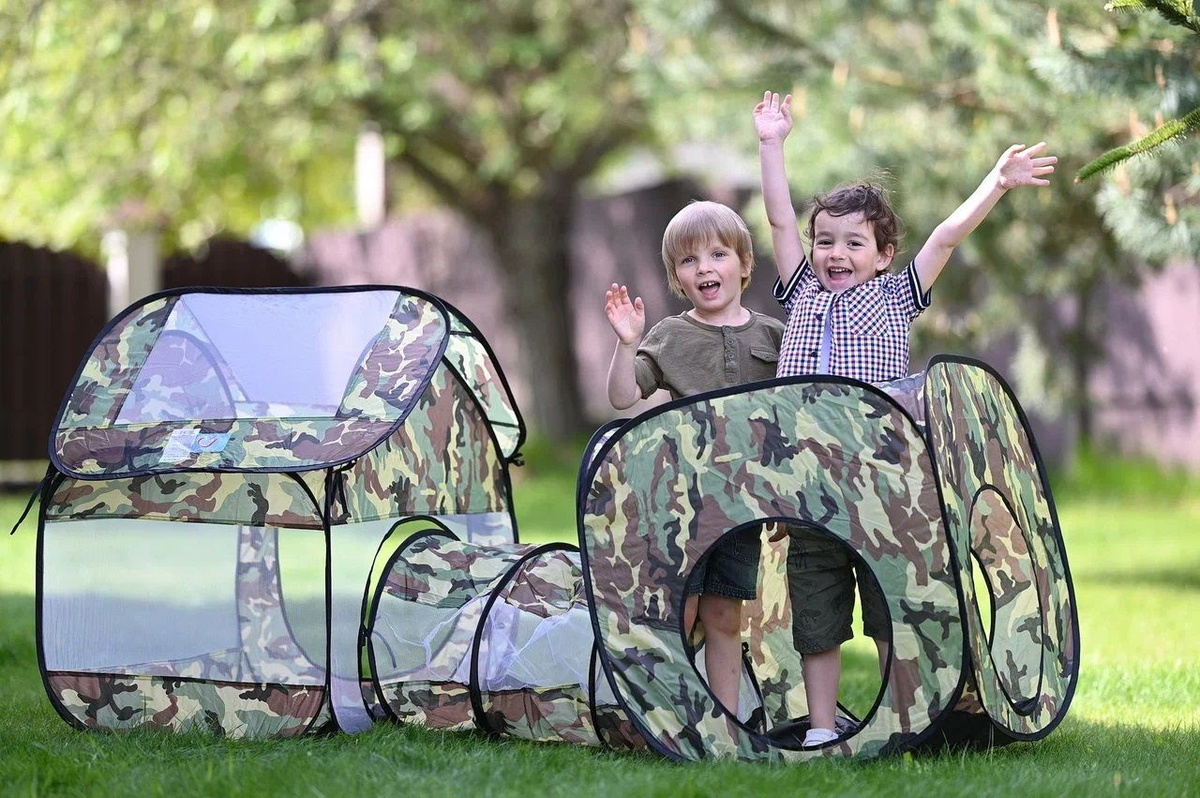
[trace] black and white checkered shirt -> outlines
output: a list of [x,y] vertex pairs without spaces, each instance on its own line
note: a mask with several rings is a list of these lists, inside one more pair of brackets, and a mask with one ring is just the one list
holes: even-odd
[[909,330],[912,322],[930,303],[930,292],[922,292],[914,261],[900,273],[886,273],[841,292],[832,293],[822,287],[805,256],[786,286],[778,278],[772,291],[787,313],[787,321],[779,358],[777,377],[818,373],[822,329],[826,314],[831,314],[832,335],[828,370],[830,374],[875,383],[897,379],[907,374],[909,365]]

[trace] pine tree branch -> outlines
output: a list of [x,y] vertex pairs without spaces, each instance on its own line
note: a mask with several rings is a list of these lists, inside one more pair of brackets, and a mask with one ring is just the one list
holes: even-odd
[[1144,0],[1112,0],[1104,5],[1106,11],[1119,13],[1123,12],[1146,11],[1152,10],[1151,6]]
[[1162,17],[1172,24],[1187,28],[1196,33],[1200,33],[1200,18],[1195,13],[1192,0],[1147,0],[1147,4],[1154,8]]
[[1110,0],[1105,6],[1105,10],[1119,12],[1143,11],[1154,10],[1167,21],[1172,24],[1187,28],[1200,34],[1200,17],[1196,13],[1191,0]]
[[1140,139],[1108,151],[1081,168],[1076,176],[1075,183],[1083,182],[1098,174],[1108,170],[1133,156],[1146,153],[1169,142],[1200,130],[1200,107],[1197,107],[1181,118],[1169,121]]
[[1196,17],[1195,9],[1193,5],[1193,0],[1146,0],[1147,4],[1151,6],[1168,22],[1188,29],[1196,34],[1200,34],[1200,17]]

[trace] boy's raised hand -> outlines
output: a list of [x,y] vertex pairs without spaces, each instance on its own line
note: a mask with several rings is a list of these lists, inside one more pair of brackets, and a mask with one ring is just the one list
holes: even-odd
[[1008,148],[998,161],[995,168],[998,178],[1000,188],[1007,190],[1022,186],[1048,186],[1050,181],[1041,176],[1052,174],[1054,170],[1054,165],[1058,160],[1056,156],[1038,156],[1047,146],[1044,141],[1027,148],[1023,145],[1014,145]]
[[606,292],[605,312],[609,322],[622,344],[631,345],[639,343],[645,328],[645,314],[643,300],[639,297],[631,300],[626,286],[614,283]]
[[779,93],[764,92],[764,98],[754,109],[755,126],[759,136],[760,142],[773,140],[784,141],[792,129],[793,123],[791,113],[791,104],[792,96],[788,93],[781,101]]

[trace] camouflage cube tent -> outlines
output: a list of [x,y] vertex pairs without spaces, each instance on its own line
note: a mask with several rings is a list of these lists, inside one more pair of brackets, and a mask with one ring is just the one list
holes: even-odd
[[[419,290],[366,286],[336,289],[167,291],[137,303],[107,325],[86,357],[59,413],[41,505],[38,562],[38,644],[43,678],[55,709],[79,729],[204,728],[229,736],[287,736],[333,730],[360,731],[381,720],[620,748],[649,748],[669,757],[797,761],[816,756],[875,756],[924,746],[1040,739],[1058,724],[1071,701],[1078,669],[1077,620],[1065,553],[1043,469],[1022,411],[999,376],[979,362],[939,357],[923,375],[883,389],[832,378],[778,380],[681,400],[603,429],[590,444],[577,484],[579,545],[518,543],[508,474],[524,436],[522,421],[491,350],[473,325],[449,304]],[[743,688],[736,715],[717,705],[703,677],[702,635],[684,638],[681,619],[687,576],[722,536],[765,523],[801,524],[831,537],[860,559],[884,595],[891,622],[891,653],[874,705],[833,744],[807,750],[800,745],[806,710],[786,584],[787,539],[764,545],[758,599],[746,612]]]
[[507,472],[525,433],[506,383],[481,335],[460,313],[432,296],[391,286],[311,291],[174,290],[146,299],[115,318],[98,337],[64,400],[51,444],[52,476],[43,489],[38,572],[39,649],[46,686],[55,707],[72,725],[107,729],[205,726],[233,736],[293,735],[329,727],[362,730],[378,712],[372,691],[362,689],[359,639],[365,583],[393,525],[426,515],[470,542],[505,543],[516,539]]

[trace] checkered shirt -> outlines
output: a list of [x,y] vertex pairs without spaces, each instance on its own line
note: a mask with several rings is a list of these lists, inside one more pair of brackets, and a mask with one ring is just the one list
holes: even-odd
[[829,370],[831,374],[876,383],[907,376],[909,365],[909,330],[912,322],[930,303],[930,292],[922,292],[914,261],[900,273],[886,273],[841,292],[831,293],[821,286],[808,260],[805,256],[786,286],[777,278],[773,290],[774,296],[783,306],[788,316],[780,353],[777,377],[818,373],[822,328],[826,314],[833,314]]

